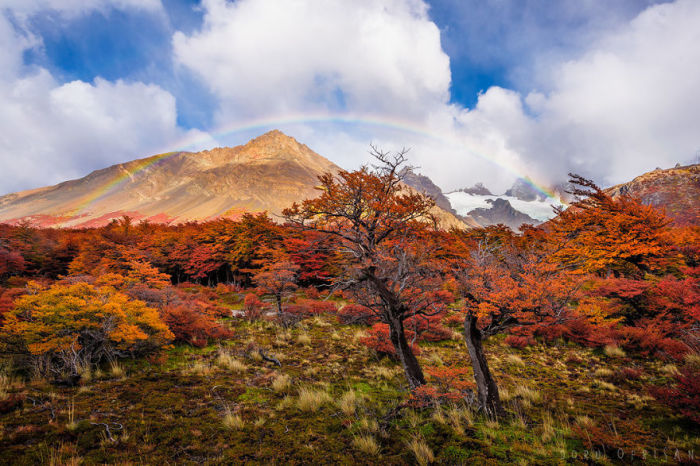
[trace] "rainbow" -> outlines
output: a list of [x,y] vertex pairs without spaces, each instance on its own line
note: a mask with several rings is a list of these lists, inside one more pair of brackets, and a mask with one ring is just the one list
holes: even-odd
[[216,129],[208,132],[205,136],[198,135],[186,137],[171,145],[166,150],[184,151],[195,148],[217,139],[239,133],[277,129],[284,126],[304,124],[340,124],[383,129],[389,129],[422,137],[428,139],[450,145],[497,166],[522,180],[538,192],[549,198],[556,198],[556,194],[548,187],[543,184],[535,182],[530,176],[504,164],[476,149],[465,145],[464,141],[452,136],[441,134],[407,120],[403,121],[398,119],[380,118],[369,116],[362,116],[343,114],[336,115],[330,114],[296,114],[277,118],[264,118],[249,120],[244,124],[238,122],[220,126]]
[[104,197],[111,192],[119,187],[135,174],[148,168],[180,152],[167,152],[136,161],[129,167],[132,171],[123,170],[123,172],[113,178],[81,199],[79,203],[73,210],[68,213],[69,217],[79,215],[85,211],[90,205]]
[[161,154],[144,159],[129,167],[130,171],[119,174],[82,199],[78,205],[69,215],[74,216],[83,213],[92,204],[119,187],[137,173],[183,151],[196,149],[228,136],[248,132],[269,130],[292,125],[309,124],[333,124],[352,125],[358,127],[386,129],[414,135],[427,139],[450,145],[497,166],[523,181],[537,191],[549,198],[556,198],[556,194],[549,188],[532,180],[529,176],[472,147],[467,147],[463,141],[453,136],[442,135],[409,121],[368,116],[316,114],[296,114],[283,117],[248,120],[244,125],[238,122],[221,126],[203,135],[201,133],[190,135],[168,145]]

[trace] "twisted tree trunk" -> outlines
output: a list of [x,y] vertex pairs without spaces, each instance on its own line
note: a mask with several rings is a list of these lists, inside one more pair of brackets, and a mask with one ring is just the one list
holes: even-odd
[[391,341],[404,370],[410,389],[412,390],[426,383],[425,378],[419,363],[406,339],[403,325],[403,321],[399,318],[393,318],[389,320],[390,334]]
[[501,403],[497,385],[490,372],[487,361],[483,351],[482,334],[477,325],[477,316],[470,312],[465,319],[464,324],[464,337],[472,363],[475,381],[477,386],[477,396],[480,407],[489,418],[502,417],[505,413]]

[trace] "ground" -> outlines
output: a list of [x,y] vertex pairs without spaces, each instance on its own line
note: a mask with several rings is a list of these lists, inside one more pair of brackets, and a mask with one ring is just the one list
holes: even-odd
[[[0,389],[5,413],[0,415],[0,464],[187,463],[320,464],[405,464],[434,462],[440,464],[611,464],[625,462],[656,464],[692,463],[692,455],[700,457],[699,429],[650,398],[645,386],[668,384],[676,367],[657,360],[629,356],[618,350],[595,350],[564,342],[514,349],[505,344],[502,336],[486,341],[486,350],[509,414],[504,420],[488,421],[463,401],[421,407],[407,403],[409,396],[401,368],[395,361],[378,355],[360,343],[365,327],[338,324],[334,315],[308,318],[290,330],[268,321],[250,322],[235,317],[228,322],[236,333],[233,340],[199,349],[184,345],[166,349],[161,355],[147,359],[126,360],[87,375],[78,387],[59,387],[40,379],[24,380],[5,368]],[[422,343],[419,359],[425,367],[470,367],[466,348],[455,327],[454,339],[435,343]],[[263,360],[258,349],[282,364]],[[13,406],[11,400],[24,400]]]

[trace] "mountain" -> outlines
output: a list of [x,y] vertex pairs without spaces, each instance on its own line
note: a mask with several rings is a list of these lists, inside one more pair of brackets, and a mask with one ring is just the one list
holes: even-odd
[[406,174],[404,179],[404,183],[418,191],[430,197],[435,201],[437,206],[448,212],[454,212],[449,200],[442,191],[429,177],[411,171]]
[[[163,223],[210,220],[221,217],[236,218],[247,212],[269,212],[273,219],[294,202],[317,196],[318,176],[326,172],[339,172],[340,167],[280,131],[274,130],[256,138],[243,145],[231,148],[227,147],[198,152],[174,152],[131,161],[95,171],[80,179],[68,181],[53,186],[15,193],[0,197],[0,222],[16,223],[25,219],[38,226],[85,227],[99,226],[109,223],[113,219],[128,215],[134,219]],[[464,226],[452,213],[437,209],[435,213],[446,227]]]
[[513,186],[504,193],[505,196],[512,197],[523,201],[527,201],[544,200],[546,197],[530,184],[521,178],[519,178],[514,182]]
[[486,226],[499,224],[503,224],[510,227],[511,229],[516,230],[524,223],[536,225],[541,222],[514,208],[508,200],[500,198],[494,199],[486,199],[486,203],[490,204],[490,208],[477,208],[468,212],[469,216],[482,226]]
[[469,188],[464,188],[457,191],[463,192],[467,194],[473,195],[492,196],[492,192],[487,188],[480,182],[478,182]]
[[664,208],[667,215],[680,225],[700,225],[700,164],[685,166],[678,166],[668,169],[657,169],[639,176],[628,182],[610,188],[606,191],[614,197],[625,194],[640,198],[644,204]]

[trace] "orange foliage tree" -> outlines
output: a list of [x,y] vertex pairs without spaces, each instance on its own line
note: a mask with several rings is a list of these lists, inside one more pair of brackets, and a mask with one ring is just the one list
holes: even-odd
[[134,300],[108,286],[98,287],[85,283],[78,283],[71,285],[53,285],[49,289],[30,282],[29,293],[17,299],[14,308],[5,315],[5,320],[0,333],[14,352],[28,354],[37,369],[43,372],[67,373],[74,375],[104,360],[112,361],[116,358],[144,354],[168,343],[173,336],[154,308],[147,307],[142,301]]
[[541,228],[526,227],[519,236],[506,227],[497,226],[469,232],[454,232],[450,255],[446,257],[451,266],[456,290],[464,300],[465,315],[464,322],[464,337],[470,356],[477,388],[477,399],[482,410],[489,416],[500,416],[504,413],[500,400],[497,384],[490,371],[483,347],[483,340],[493,335],[515,328],[523,330],[529,327],[558,325],[571,316],[571,304],[575,300],[582,281],[579,275],[551,260],[552,252],[561,247]]
[[287,220],[298,228],[315,230],[335,237],[339,242],[341,271],[334,284],[350,291],[357,302],[376,312],[381,321],[389,326],[389,339],[403,367],[409,386],[413,389],[425,383],[424,374],[406,338],[403,321],[412,316],[441,313],[442,299],[437,299],[433,292],[439,289],[439,275],[432,261],[435,244],[428,239],[430,209],[435,205],[433,200],[406,188],[401,182],[410,167],[405,166],[405,150],[393,155],[382,152],[373,147],[371,152],[379,164],[372,169],[365,167],[353,172],[341,171],[336,175],[328,173],[319,177],[321,196],[294,205],[283,212]]
[[268,294],[272,295],[275,301],[278,316],[282,316],[283,312],[283,301],[297,289],[297,277],[299,266],[292,262],[288,254],[280,248],[276,249],[266,248],[261,248],[262,250],[258,253],[261,257],[254,262],[261,268],[254,269],[253,274],[253,282],[263,291]]

